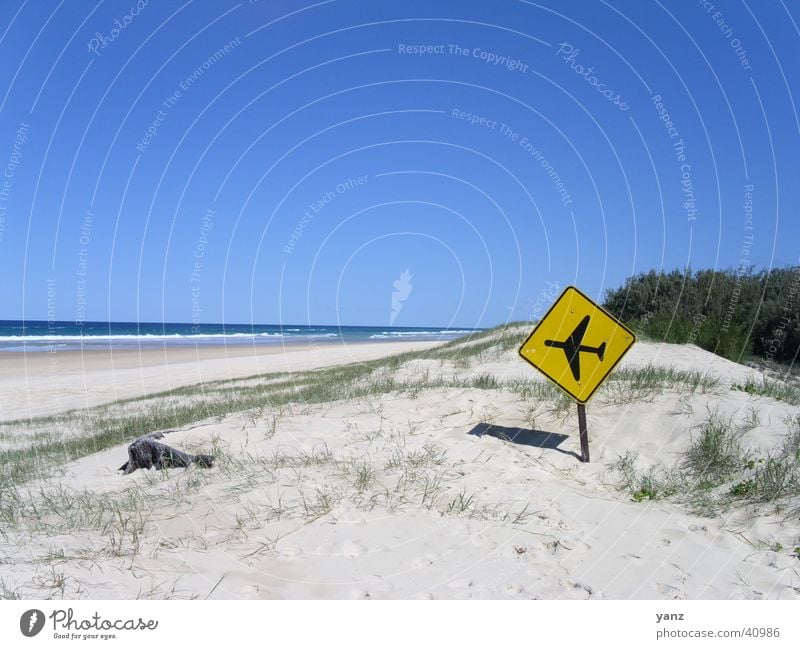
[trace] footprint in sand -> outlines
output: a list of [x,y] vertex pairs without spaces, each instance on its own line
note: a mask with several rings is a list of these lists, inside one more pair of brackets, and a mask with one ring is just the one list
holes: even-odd
[[415,559],[411,562],[411,568],[415,570],[423,569],[429,566],[434,564],[438,558],[435,554],[428,553],[419,557]]
[[681,590],[675,586],[670,584],[657,583],[655,584],[651,584],[651,587],[655,588],[661,596],[668,596],[673,599],[681,599],[683,595]]
[[348,540],[340,544],[338,553],[353,558],[363,555],[368,550],[365,546],[356,542]]
[[278,551],[281,560],[292,561],[296,560],[302,557],[305,553],[301,549],[294,547],[280,547]]
[[324,544],[317,547],[314,554],[318,556],[341,557],[356,558],[366,553],[367,549],[364,545],[348,539],[340,542],[333,542]]
[[565,531],[569,529],[569,527],[566,522],[560,519],[556,520],[556,519],[547,518],[545,521],[545,526],[548,528],[554,528],[560,531]]

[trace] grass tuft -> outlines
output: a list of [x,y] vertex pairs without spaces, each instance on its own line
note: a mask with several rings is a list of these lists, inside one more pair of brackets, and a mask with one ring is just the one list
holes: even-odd
[[768,397],[778,401],[782,401],[794,405],[800,405],[800,388],[782,381],[770,380],[765,377],[759,382],[752,378],[748,378],[746,382],[742,384],[735,384],[731,386],[733,390],[745,392],[751,395]]
[[670,497],[678,493],[681,487],[681,476],[675,471],[668,471],[662,467],[650,466],[646,471],[640,472],[635,469],[637,454],[629,451],[618,459],[615,466],[621,477],[620,487],[629,492],[634,501],[639,502],[646,500],[658,500]]
[[658,366],[650,364],[641,367],[616,369],[601,390],[608,402],[618,405],[642,401],[649,402],[666,390],[673,390],[685,395],[710,392],[720,387],[718,380],[703,372],[682,370],[669,366]]
[[778,509],[783,501],[800,496],[800,416],[790,421],[790,429],[775,450],[765,457],[743,453],[739,439],[740,431],[735,428],[730,420],[711,412],[689,448],[674,468],[668,469],[662,466],[652,466],[644,472],[635,469],[635,455],[630,453],[620,457],[614,466],[619,475],[618,485],[637,501],[673,498],[688,504],[691,510],[698,514],[713,517],[733,506],[768,504]]
[[733,475],[743,465],[744,461],[738,434],[731,422],[713,413],[702,426],[699,434],[693,441],[686,455],[683,465],[693,479],[702,484],[706,484],[710,487],[719,485]]

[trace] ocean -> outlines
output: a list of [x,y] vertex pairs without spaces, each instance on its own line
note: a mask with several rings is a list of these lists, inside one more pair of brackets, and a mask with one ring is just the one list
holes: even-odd
[[16,352],[105,349],[132,349],[206,345],[268,345],[315,342],[366,342],[408,340],[421,341],[447,341],[478,331],[474,329],[423,327],[373,327],[326,325],[275,325],[101,322],[86,322],[81,324],[61,321],[28,321],[0,320],[0,351]]

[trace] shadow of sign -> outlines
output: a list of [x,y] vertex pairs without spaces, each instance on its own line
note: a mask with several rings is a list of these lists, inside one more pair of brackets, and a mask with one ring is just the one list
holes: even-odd
[[486,423],[479,423],[466,434],[482,437],[486,435],[515,444],[557,451],[580,459],[577,453],[559,448],[560,444],[570,437],[566,435],[544,431],[513,427],[498,426]]

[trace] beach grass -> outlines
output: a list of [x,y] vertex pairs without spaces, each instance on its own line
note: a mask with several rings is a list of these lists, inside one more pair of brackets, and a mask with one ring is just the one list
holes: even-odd
[[781,381],[768,379],[765,376],[760,382],[750,377],[746,382],[732,385],[732,389],[744,392],[751,395],[768,397],[778,401],[786,402],[791,405],[800,405],[800,388],[792,384]]
[[620,368],[616,370],[601,389],[604,397],[608,402],[617,405],[646,401],[651,401],[666,390],[678,391],[683,394],[706,393],[716,391],[720,386],[719,381],[705,372],[681,370],[671,366],[662,366],[650,364],[641,367]]
[[693,512],[710,518],[739,505],[768,505],[777,511],[783,502],[800,495],[800,415],[787,422],[789,427],[780,444],[764,455],[743,450],[740,438],[742,429],[735,426],[731,419],[722,417],[716,412],[711,412],[701,426],[684,455],[671,467],[655,464],[643,469],[636,469],[636,455],[629,452],[619,458],[613,468],[618,474],[618,487],[628,493],[634,501],[672,499],[687,504]]
[[731,477],[745,462],[738,433],[731,420],[724,418],[714,411],[708,417],[693,440],[684,457],[682,468],[700,485],[717,486]]
[[[38,438],[25,434],[24,438],[38,440],[28,446],[0,450],[0,488],[9,487],[47,476],[60,465],[129,441],[147,432],[174,429],[201,421],[220,419],[235,413],[248,413],[251,418],[266,411],[277,411],[291,404],[312,405],[344,400],[357,400],[397,392],[416,395],[425,390],[452,389],[510,390],[528,402],[535,402],[540,413],[559,420],[569,416],[573,403],[567,395],[548,382],[536,379],[503,381],[486,372],[466,379],[455,375],[430,378],[427,374],[406,382],[392,379],[390,370],[408,362],[430,357],[426,352],[411,352],[378,360],[351,364],[291,375],[274,373],[180,388],[136,399],[130,399],[90,409],[0,424],[2,433],[14,429],[48,431],[79,427],[80,434],[60,438],[54,433]],[[666,389],[681,389],[689,392],[714,389],[716,382],[698,373],[649,366],[620,372],[610,380],[610,402],[616,403],[649,398]],[[494,337],[485,332],[467,337],[461,349],[452,341],[448,343],[445,357],[452,359],[481,355],[494,346],[503,352],[511,342],[519,342],[519,336],[507,333],[504,326]],[[442,349],[436,348],[432,355],[442,358]],[[266,435],[274,434],[274,418]]]
[[[375,360],[295,373],[269,373],[184,387],[88,409],[0,424],[0,437],[29,440],[29,445],[11,445],[0,452],[0,489],[5,494],[35,479],[54,478],[66,463],[127,442],[147,432],[175,429],[240,413],[243,428],[258,429],[262,441],[274,438],[283,414],[338,401],[362,402],[381,422],[377,429],[359,431],[366,442],[385,436],[379,398],[394,393],[414,397],[429,389],[507,391],[520,397],[520,410],[533,429],[541,418],[562,422],[574,412],[574,401],[554,385],[536,376],[529,379],[504,379],[485,371],[465,376],[461,373],[473,364],[501,357],[522,343],[529,324],[513,323],[473,334],[429,350],[409,352]],[[797,484],[797,455],[783,449],[752,468],[752,475],[739,476],[748,461],[737,442],[739,430],[759,425],[758,413],[753,409],[743,427],[711,415],[696,433],[679,467],[686,479],[679,480],[675,469],[652,467],[637,473],[633,457],[621,458],[616,468],[622,476],[623,487],[637,500],[652,500],[690,494],[703,497],[727,483],[730,498],[771,500],[792,493]],[[650,401],[669,390],[686,397],[723,390],[718,380],[703,372],[681,370],[668,366],[650,365],[617,369],[598,393],[600,407]],[[226,458],[224,448],[216,447],[221,469],[239,477],[230,490],[246,490],[256,479],[250,465],[269,473],[336,463],[352,488],[363,495],[380,482],[373,466],[335,458],[323,447],[303,452],[274,451],[267,458],[249,458],[252,465]],[[438,456],[431,450],[431,456],[399,455],[385,471],[399,471],[408,493],[384,494],[386,501],[407,498],[412,493],[429,507],[439,502],[446,475],[435,463]],[[395,378],[397,370],[421,360],[449,364],[432,376],[428,368],[405,379]],[[745,391],[790,399],[793,391],[767,382],[746,384]],[[333,494],[307,494],[303,510],[321,511],[335,500]],[[450,508],[466,511],[463,498]],[[73,430],[75,434],[58,436],[58,430]],[[490,423],[494,416],[488,411],[481,416]],[[202,480],[202,472],[196,472],[195,480]]]
[[636,470],[635,465],[638,457],[636,452],[628,451],[617,459],[614,469],[620,474],[620,487],[630,493],[632,499],[637,502],[641,502],[645,500],[658,500],[673,496],[683,489],[684,476],[677,470],[669,470],[662,466],[652,465],[644,470]]
[[[573,399],[532,371],[529,376],[506,369],[512,352],[526,332],[521,327],[480,334],[432,350],[292,374],[273,373],[201,384],[70,413],[0,424],[7,446],[0,474],[0,539],[13,555],[35,542],[36,579],[20,590],[15,582],[0,582],[0,597],[80,597],[85,586],[70,568],[80,562],[129,572],[164,555],[224,552],[250,566],[281,551],[283,537],[308,525],[369,517],[365,512],[398,513],[433,521],[434,528],[463,525],[511,527],[556,553],[574,545],[544,523],[550,515],[535,490],[502,490],[482,478],[506,470],[533,482],[530,466],[571,483],[577,491],[594,490],[584,470],[594,470],[556,453],[542,453],[499,436],[499,440],[471,439],[469,444],[450,444],[475,423],[504,422],[510,413],[534,430],[554,430],[576,414]],[[791,513],[792,499],[800,494],[800,417],[786,420],[788,434],[768,452],[748,450],[741,438],[769,421],[751,402],[729,417],[711,409],[700,424],[697,417],[674,419],[686,429],[686,451],[669,463],[644,463],[631,451],[612,464],[614,486],[634,503],[673,502],[698,515],[714,517],[732,508],[750,507]],[[216,468],[144,472],[104,488],[77,486],[68,462],[130,441],[133,437],[156,430],[183,430],[202,425],[204,434],[182,440],[188,452],[212,452]],[[619,368],[600,390],[591,410],[604,417],[622,404],[649,403],[662,395],[689,404],[688,409],[706,407],[706,395],[724,394],[724,387],[709,375],[667,365]],[[196,586],[181,592],[177,581],[136,585],[130,592],[146,597],[197,597]],[[305,426],[300,416],[327,427],[304,440],[296,433]],[[398,401],[436,414],[405,420]],[[534,546],[520,545],[522,555],[530,551]],[[453,408],[433,407],[454,400]],[[420,402],[409,401],[435,390]]]
[[[202,471],[181,472],[178,480],[168,481],[169,471],[111,494],[66,488],[59,483],[60,468],[70,461],[116,446],[150,431],[170,429],[241,413],[243,430],[258,429],[263,440],[272,440],[287,409],[344,400],[363,403],[368,410],[380,416],[382,406],[374,398],[397,391],[416,391],[446,386],[481,389],[499,389],[499,382],[488,373],[467,379],[457,378],[395,382],[390,369],[425,356],[418,354],[404,354],[386,359],[288,375],[271,374],[180,388],[138,399],[128,399],[95,408],[3,424],[1,429],[12,438],[15,430],[35,443],[2,450],[0,478],[0,529],[28,536],[70,534],[88,530],[109,541],[99,551],[105,556],[134,558],[139,555],[149,512],[160,503],[185,503],[207,484],[209,473]],[[400,446],[384,469],[397,479],[380,481],[375,467],[363,459],[335,457],[324,444],[307,451],[277,448],[267,454],[233,454],[218,437],[212,441],[219,472],[229,483],[225,487],[226,496],[236,499],[278,483],[280,476],[292,471],[292,479],[284,482],[299,485],[290,493],[280,494],[264,503],[242,503],[234,526],[243,532],[267,520],[289,516],[310,519],[324,515],[345,498],[372,506],[396,507],[411,502],[448,511],[447,484],[453,478],[443,448],[425,447],[424,451],[403,451]],[[493,503],[491,512],[470,502],[458,508],[458,514],[518,521],[525,517],[522,509],[503,510]],[[304,485],[301,472],[327,466],[338,479],[313,489]],[[59,439],[55,433],[60,427],[77,429],[77,433]],[[24,485],[40,479],[50,486],[29,489]],[[369,440],[383,435],[380,429],[367,434]],[[50,434],[26,435],[32,431],[54,431]],[[64,583],[54,579],[63,594]],[[476,348],[469,354],[487,351]]]

